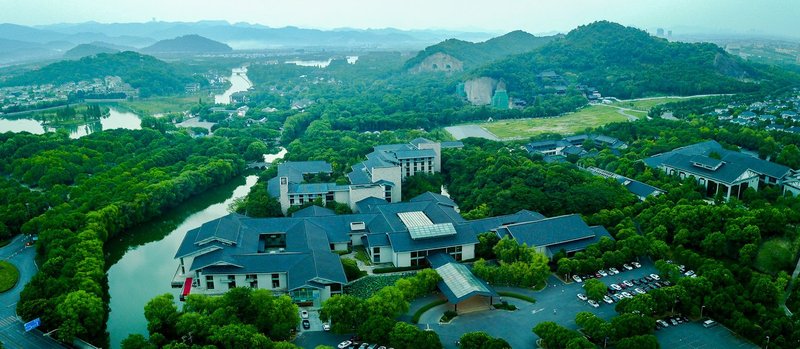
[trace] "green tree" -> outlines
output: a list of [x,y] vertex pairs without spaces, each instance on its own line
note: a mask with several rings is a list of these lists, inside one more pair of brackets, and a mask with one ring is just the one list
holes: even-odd
[[348,295],[335,295],[324,302],[320,311],[320,318],[324,321],[330,321],[332,325],[331,330],[336,333],[350,333],[362,323],[368,313],[365,307],[364,301],[354,296]]
[[149,342],[143,335],[139,334],[131,334],[121,342],[121,349],[156,349],[157,347]]
[[615,336],[617,340],[624,338],[640,335],[644,335],[651,334],[655,326],[655,320],[651,317],[640,314],[625,313],[613,318],[611,322]]
[[588,298],[597,301],[601,301],[607,292],[607,286],[603,282],[598,279],[589,279],[584,282],[583,287],[585,290]]
[[656,337],[652,335],[640,335],[621,339],[616,343],[616,347],[620,349],[659,349],[660,347],[659,343]]
[[169,293],[165,293],[150,300],[144,307],[144,314],[148,324],[148,331],[150,334],[159,333],[169,338],[175,337],[176,327],[179,315],[177,307],[174,302],[174,296]]
[[791,168],[796,169],[800,168],[800,148],[793,144],[788,144],[782,148],[776,160],[777,162],[785,165]]
[[244,159],[251,161],[263,161],[264,159],[263,155],[269,152],[268,146],[261,141],[254,141],[249,144],[244,154]]
[[225,349],[250,348],[270,349],[273,345],[269,338],[258,332],[254,326],[250,325],[233,323],[219,327],[215,327],[210,338],[211,342],[216,344]]
[[84,337],[88,334],[92,333],[96,328],[102,327],[105,312],[102,300],[95,295],[82,290],[79,290],[68,293],[63,302],[59,303],[56,309],[56,313],[61,321],[58,333],[59,340],[66,342],[71,342],[76,337]]

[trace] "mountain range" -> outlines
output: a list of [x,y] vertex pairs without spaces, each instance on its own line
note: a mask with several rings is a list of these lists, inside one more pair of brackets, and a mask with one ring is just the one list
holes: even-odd
[[141,23],[108,23],[89,22],[73,24],[57,24],[31,27],[6,23],[0,25],[0,65],[4,65],[30,61],[60,58],[66,51],[79,45],[98,42],[139,49],[152,45],[161,40],[167,40],[188,35],[197,35],[226,44],[234,49],[243,50],[274,48],[308,48],[312,47],[354,49],[386,49],[391,48],[420,49],[448,38],[456,37],[465,40],[485,40],[493,35],[484,33],[426,30],[370,29],[365,30],[346,28],[327,30],[308,29],[295,27],[273,28],[257,24],[239,23],[231,24],[225,21],[171,22],[154,22]]
[[[631,98],[656,95],[681,95],[746,92],[766,88],[773,82],[797,81],[795,76],[749,63],[729,54],[715,44],[672,42],[653,36],[641,30],[606,21],[601,21],[579,27],[562,36],[536,38],[526,33],[516,32],[478,44],[449,40],[425,49],[416,57],[408,61],[407,66],[431,54],[439,52],[464,60],[464,79],[486,77],[505,82],[510,94],[529,100],[535,99],[535,95],[543,92],[544,85],[582,85],[595,88],[603,94],[623,98]],[[543,82],[543,72],[548,72],[551,80]]]

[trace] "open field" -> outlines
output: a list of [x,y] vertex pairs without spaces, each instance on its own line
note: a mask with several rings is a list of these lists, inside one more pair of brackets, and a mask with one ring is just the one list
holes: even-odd
[[[157,97],[131,101],[123,102],[120,105],[138,114],[146,114],[150,115],[162,113],[181,112],[188,110],[193,106],[196,105],[201,97],[194,94],[193,96],[173,97]],[[209,97],[202,97],[206,101],[213,102],[213,97]]]
[[[558,133],[564,135],[578,133],[583,131],[587,128],[592,128],[615,122],[622,122],[630,120],[627,116],[622,114],[619,109],[608,106],[600,105],[591,105],[576,112],[556,117],[527,119],[505,120],[479,125],[501,139],[518,138],[525,138],[545,133]],[[642,113],[641,117],[647,116]]]
[[19,272],[17,268],[9,262],[5,261],[0,261],[0,292],[4,292],[14,287],[19,279]]
[[624,100],[611,104],[614,106],[636,110],[645,111],[649,111],[653,107],[657,105],[684,100],[695,98],[703,98],[701,97],[656,97],[654,98],[648,98],[629,100]]

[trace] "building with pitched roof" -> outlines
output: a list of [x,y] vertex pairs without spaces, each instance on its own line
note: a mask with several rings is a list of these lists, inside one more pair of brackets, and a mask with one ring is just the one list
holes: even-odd
[[363,245],[372,261],[402,267],[428,265],[430,256],[444,254],[457,261],[475,258],[475,247],[478,243],[478,234],[492,232],[532,246],[549,256],[562,250],[568,253],[580,251],[609,233],[602,227],[588,227],[578,215],[547,218],[538,213],[524,210],[513,214],[470,221],[463,218],[456,210],[457,205],[449,198],[428,192],[406,202],[393,203],[377,198],[367,198],[358,202],[359,213],[338,216],[328,209],[312,206],[296,212],[289,218],[251,218],[234,213],[208,222],[187,232],[175,255],[179,265],[173,284],[195,284],[189,291],[204,294],[221,294],[234,287],[247,287],[267,289],[277,294],[289,294],[295,302],[318,306],[333,294],[341,293],[347,281],[337,251],[346,251],[353,246]]
[[320,199],[324,204],[331,201],[346,204],[354,211],[358,211],[357,202],[367,198],[376,198],[392,202],[402,201],[402,181],[407,177],[422,173],[437,173],[441,171],[441,144],[422,138],[417,138],[406,144],[381,145],[374,147],[374,151],[366,156],[366,160],[352,167],[352,172],[347,174],[350,184],[344,185],[333,183],[307,183],[304,176],[314,174],[332,174],[332,166],[322,161],[289,162],[278,164],[278,176],[268,181],[268,192],[280,202],[282,211],[286,214],[290,206],[298,206]]
[[785,189],[784,184],[796,176],[796,172],[788,167],[735,151],[724,149],[721,144],[712,140],[691,145],[676,149],[672,151],[655,155],[643,160],[645,164],[653,168],[658,168],[671,175],[676,175],[681,178],[692,177],[705,188],[707,196],[714,196],[721,193],[726,200],[732,197],[739,198],[748,187],[758,190],[760,184],[780,186]]

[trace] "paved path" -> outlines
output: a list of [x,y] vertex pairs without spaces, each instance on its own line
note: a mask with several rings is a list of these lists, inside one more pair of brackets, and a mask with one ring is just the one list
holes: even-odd
[[785,304],[794,287],[796,286],[794,281],[800,274],[800,260],[799,258],[795,269],[791,276],[790,283],[785,292],[781,304],[787,316],[791,316],[794,314],[788,308]]
[[36,273],[38,269],[34,261],[36,253],[34,247],[25,247],[25,238],[21,235],[13,239],[10,244],[0,249],[0,258],[10,262],[20,270],[20,279],[16,286],[10,290],[0,294],[0,340],[6,348],[63,348],[59,343],[48,337],[44,337],[40,331],[36,330],[29,332],[24,331],[23,322],[16,316],[16,307],[20,293],[24,287]]
[[451,134],[456,140],[460,140],[471,137],[482,138],[497,141],[501,140],[495,135],[483,128],[478,125],[471,124],[473,125],[467,125],[453,126],[445,127],[445,130]]

